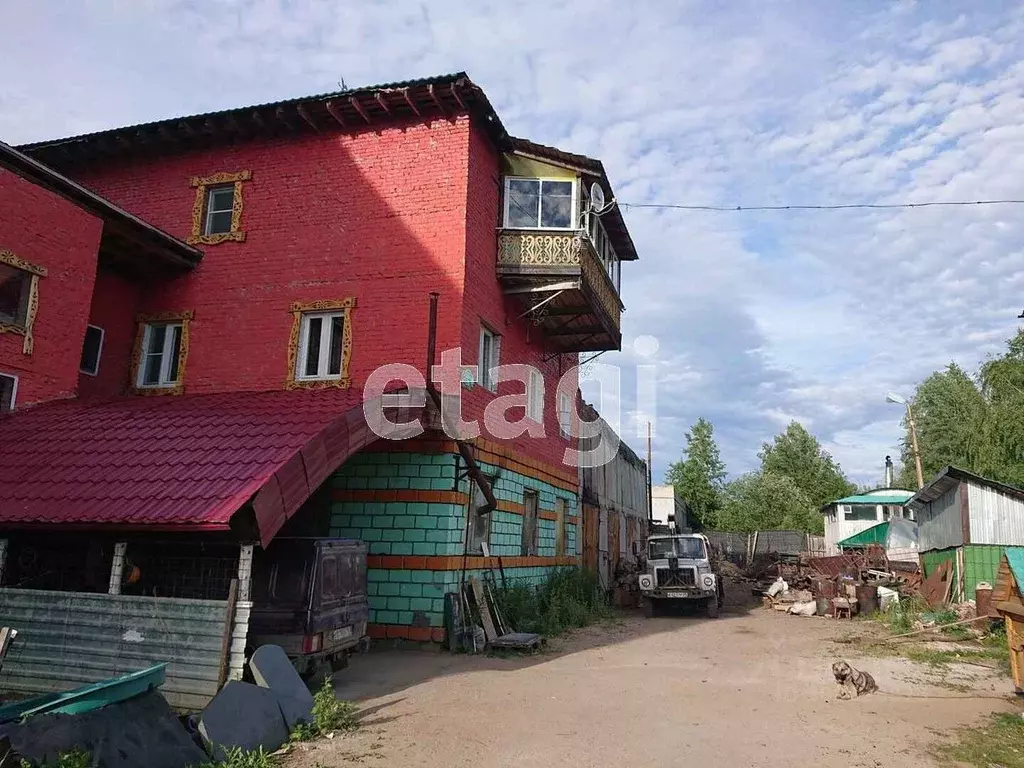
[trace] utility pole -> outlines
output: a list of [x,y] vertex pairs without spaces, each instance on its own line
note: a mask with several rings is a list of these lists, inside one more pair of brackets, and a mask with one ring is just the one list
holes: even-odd
[[906,405],[911,437],[912,445],[915,461],[917,483],[918,491],[923,487],[924,483],[921,458],[918,443],[915,424],[910,403],[908,402]]

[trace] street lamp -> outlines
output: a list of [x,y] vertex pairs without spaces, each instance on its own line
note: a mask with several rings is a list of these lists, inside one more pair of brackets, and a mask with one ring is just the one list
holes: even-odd
[[910,402],[898,395],[890,392],[886,396],[886,402],[904,405],[906,408],[908,421],[910,429],[913,453],[915,461],[918,490],[922,488],[924,484],[922,467],[920,453],[917,439],[915,423],[913,419],[912,411]]

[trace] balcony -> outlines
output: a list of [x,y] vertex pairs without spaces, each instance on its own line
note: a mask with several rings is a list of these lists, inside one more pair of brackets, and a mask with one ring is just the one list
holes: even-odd
[[615,286],[600,262],[591,239],[585,231],[549,231],[504,229],[499,232],[497,272],[506,294],[518,295],[526,314],[546,335],[552,349],[561,352],[617,350],[621,348],[620,315],[623,308]]

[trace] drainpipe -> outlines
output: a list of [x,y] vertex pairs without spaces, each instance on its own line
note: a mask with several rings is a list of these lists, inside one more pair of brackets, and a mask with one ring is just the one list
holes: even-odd
[[[485,515],[497,508],[497,502],[489,482],[474,459],[471,445],[462,439],[454,438],[460,454],[466,465],[468,474],[481,490],[487,502],[476,510],[476,515]],[[434,384],[433,379],[433,369],[436,357],[436,339],[437,317],[439,292],[430,292],[428,331],[427,358],[427,391],[434,402],[440,415],[442,411],[441,395]]]

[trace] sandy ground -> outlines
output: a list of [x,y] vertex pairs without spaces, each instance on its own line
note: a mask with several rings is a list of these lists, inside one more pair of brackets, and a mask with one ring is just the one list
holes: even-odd
[[[345,765],[456,767],[606,766],[646,764],[732,766],[900,766],[904,768],[933,765],[927,749],[962,725],[977,723],[987,712],[1012,709],[1010,680],[976,666],[959,665],[937,676],[934,668],[891,657],[861,658],[830,641],[851,633],[850,622],[793,617],[758,608],[725,613],[718,620],[681,616],[646,619],[633,615],[553,641],[546,652],[529,658],[466,657],[424,652],[377,651],[358,658],[335,678],[338,695],[359,702],[364,715],[359,731],[300,749],[288,762],[296,768]],[[881,692],[850,701],[837,700],[830,667],[837,653],[875,676]],[[955,690],[937,683],[942,676],[953,677]]]

